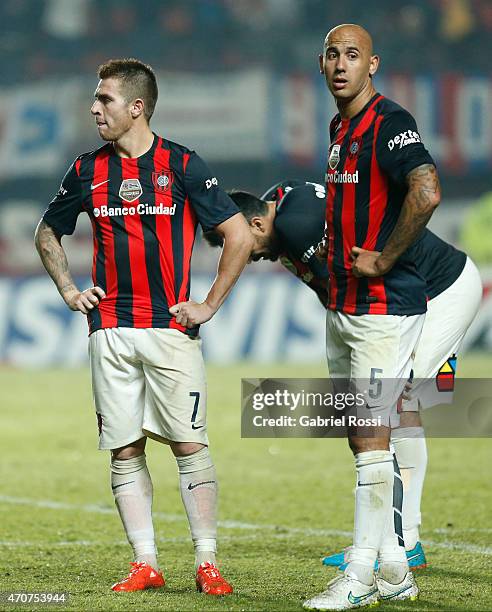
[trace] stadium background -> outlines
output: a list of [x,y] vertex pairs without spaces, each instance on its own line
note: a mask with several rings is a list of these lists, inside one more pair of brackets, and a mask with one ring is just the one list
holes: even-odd
[[[322,183],[328,143],[328,121],[335,110],[316,66],[325,31],[338,22],[360,22],[371,31],[383,63],[375,81],[378,90],[401,103],[415,114],[424,141],[439,165],[444,197],[431,225],[439,235],[466,249],[479,265],[486,286],[481,311],[467,338],[462,375],[489,376],[492,369],[492,78],[490,68],[492,45],[492,3],[488,0],[348,0],[338,3],[323,0],[34,0],[4,0],[0,4],[0,100],[0,430],[4,436],[0,478],[0,589],[69,590],[78,609],[117,609],[122,604],[103,593],[102,586],[117,579],[129,558],[106,479],[107,457],[94,451],[96,434],[86,362],[87,327],[83,317],[68,311],[41,266],[32,242],[35,225],[75,155],[101,145],[89,113],[99,64],[111,57],[135,56],[151,64],[158,73],[160,97],[152,124],[153,130],[199,151],[225,188],[238,187],[260,192],[283,178],[299,178]],[[242,440],[239,446],[239,377],[324,376],[324,313],[314,296],[277,264],[250,265],[220,312],[202,330],[210,378],[210,436],[221,481],[222,555],[239,597],[224,604],[196,599],[190,590],[191,551],[172,460],[154,446],[147,453],[156,482],[156,527],[171,579],[165,601],[152,593],[126,602],[141,609],[298,609],[303,597],[322,589],[327,577],[317,558],[324,552],[347,544],[352,521],[353,462],[344,441],[304,440]],[[432,573],[421,577],[424,602],[413,610],[492,608],[490,585],[490,533],[489,440],[430,440],[430,473],[424,496],[425,537],[431,552]],[[75,237],[65,240],[72,270],[82,285],[87,285],[92,246],[88,221],[80,217]],[[218,255],[197,239],[191,296],[201,298],[212,280]]]
[[[323,0],[146,0],[137,4],[124,0],[5,0],[0,7],[0,18],[7,26],[1,32],[0,199],[0,360],[20,366],[79,365],[86,360],[86,324],[82,317],[66,311],[32,247],[32,233],[39,216],[57,189],[66,168],[78,153],[101,146],[89,110],[96,85],[96,67],[110,57],[135,56],[151,64],[159,74],[160,97],[151,127],[160,134],[196,149],[208,162],[224,188],[239,187],[261,193],[278,180],[296,177],[323,183],[328,137],[328,121],[335,110],[317,68],[317,57],[325,32],[332,23],[357,21],[371,30],[383,63],[376,79],[376,88],[414,112],[424,141],[438,163],[443,185],[444,199],[431,224],[441,236],[468,249],[481,266],[488,286],[491,261],[492,204],[487,200],[492,166],[492,83],[489,61],[492,44],[492,4],[485,0],[382,1],[361,3],[356,0],[334,3]],[[257,361],[318,361],[324,357],[320,335],[324,315],[315,298],[277,265],[251,265],[223,309],[203,331],[207,360],[223,363],[245,358]],[[89,274],[92,245],[88,220],[81,215],[75,238],[66,240],[72,271],[82,278]],[[214,273],[217,254],[199,242],[194,259],[193,297],[202,297]],[[492,304],[486,293],[481,314],[467,340],[467,347],[492,349]],[[222,334],[223,326],[235,329],[233,334]]]

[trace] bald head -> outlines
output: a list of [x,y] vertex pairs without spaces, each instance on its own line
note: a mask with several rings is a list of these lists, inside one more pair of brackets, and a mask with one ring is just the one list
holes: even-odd
[[319,56],[320,72],[324,74],[328,88],[336,100],[340,112],[350,114],[370,99],[375,92],[372,82],[372,78],[378,69],[379,63],[379,57],[373,54],[373,45],[371,35],[362,27],[355,24],[341,24],[329,31],[325,38],[323,54]]
[[330,45],[341,43],[349,44],[359,47],[363,53],[372,56],[373,52],[373,43],[372,38],[368,31],[360,25],[354,24],[341,24],[331,29],[325,37],[324,47],[325,51]]

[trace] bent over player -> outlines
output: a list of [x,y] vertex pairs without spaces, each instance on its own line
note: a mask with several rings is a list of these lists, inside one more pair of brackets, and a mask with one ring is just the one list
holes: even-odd
[[[130,575],[112,587],[116,591],[132,591],[165,585],[157,560],[152,515],[153,488],[144,453],[147,437],[169,444],[177,460],[181,493],[195,548],[197,588],[207,594],[222,595],[233,592],[216,567],[217,477],[208,448],[206,417],[206,383],[198,326],[211,318],[227,296],[248,259],[252,242],[245,220],[229,197],[219,188],[215,177],[196,153],[153,133],[148,125],[159,94],[152,68],[135,59],[111,60],[99,68],[99,79],[91,112],[104,145],[95,151],[80,155],[71,166],[37,228],[35,240],[42,261],[68,307],[89,316],[89,347],[93,392],[99,428],[99,448],[111,450],[111,487],[122,522],[135,556]],[[215,228],[225,241],[216,279],[203,303],[188,302],[190,287],[190,263],[197,222],[205,229]],[[70,274],[60,237],[73,233],[79,213],[88,213],[94,233],[93,288],[80,291]]]

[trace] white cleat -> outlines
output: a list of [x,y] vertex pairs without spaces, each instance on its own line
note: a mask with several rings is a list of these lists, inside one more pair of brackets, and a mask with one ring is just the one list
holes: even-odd
[[410,570],[400,584],[393,584],[388,582],[378,575],[376,578],[376,582],[381,601],[396,600],[402,600],[409,599],[412,601],[416,600],[418,596],[419,590],[413,574]]
[[369,586],[349,576],[342,574],[330,582],[327,589],[323,592],[304,602],[303,607],[309,610],[317,610],[321,611],[334,610],[343,610],[356,608],[366,606],[374,606],[379,604],[379,595],[378,588],[375,581]]

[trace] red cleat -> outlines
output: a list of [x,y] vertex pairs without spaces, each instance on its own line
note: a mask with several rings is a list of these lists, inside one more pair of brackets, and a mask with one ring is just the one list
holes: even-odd
[[140,563],[131,563],[132,569],[129,575],[125,578],[111,587],[112,590],[118,592],[130,592],[142,590],[149,588],[156,588],[163,587],[165,583],[162,572],[154,570],[151,566],[144,562]]
[[219,596],[224,595],[231,594],[233,590],[232,586],[222,577],[217,567],[211,563],[205,562],[198,567],[196,578],[196,582],[197,590],[206,594]]

